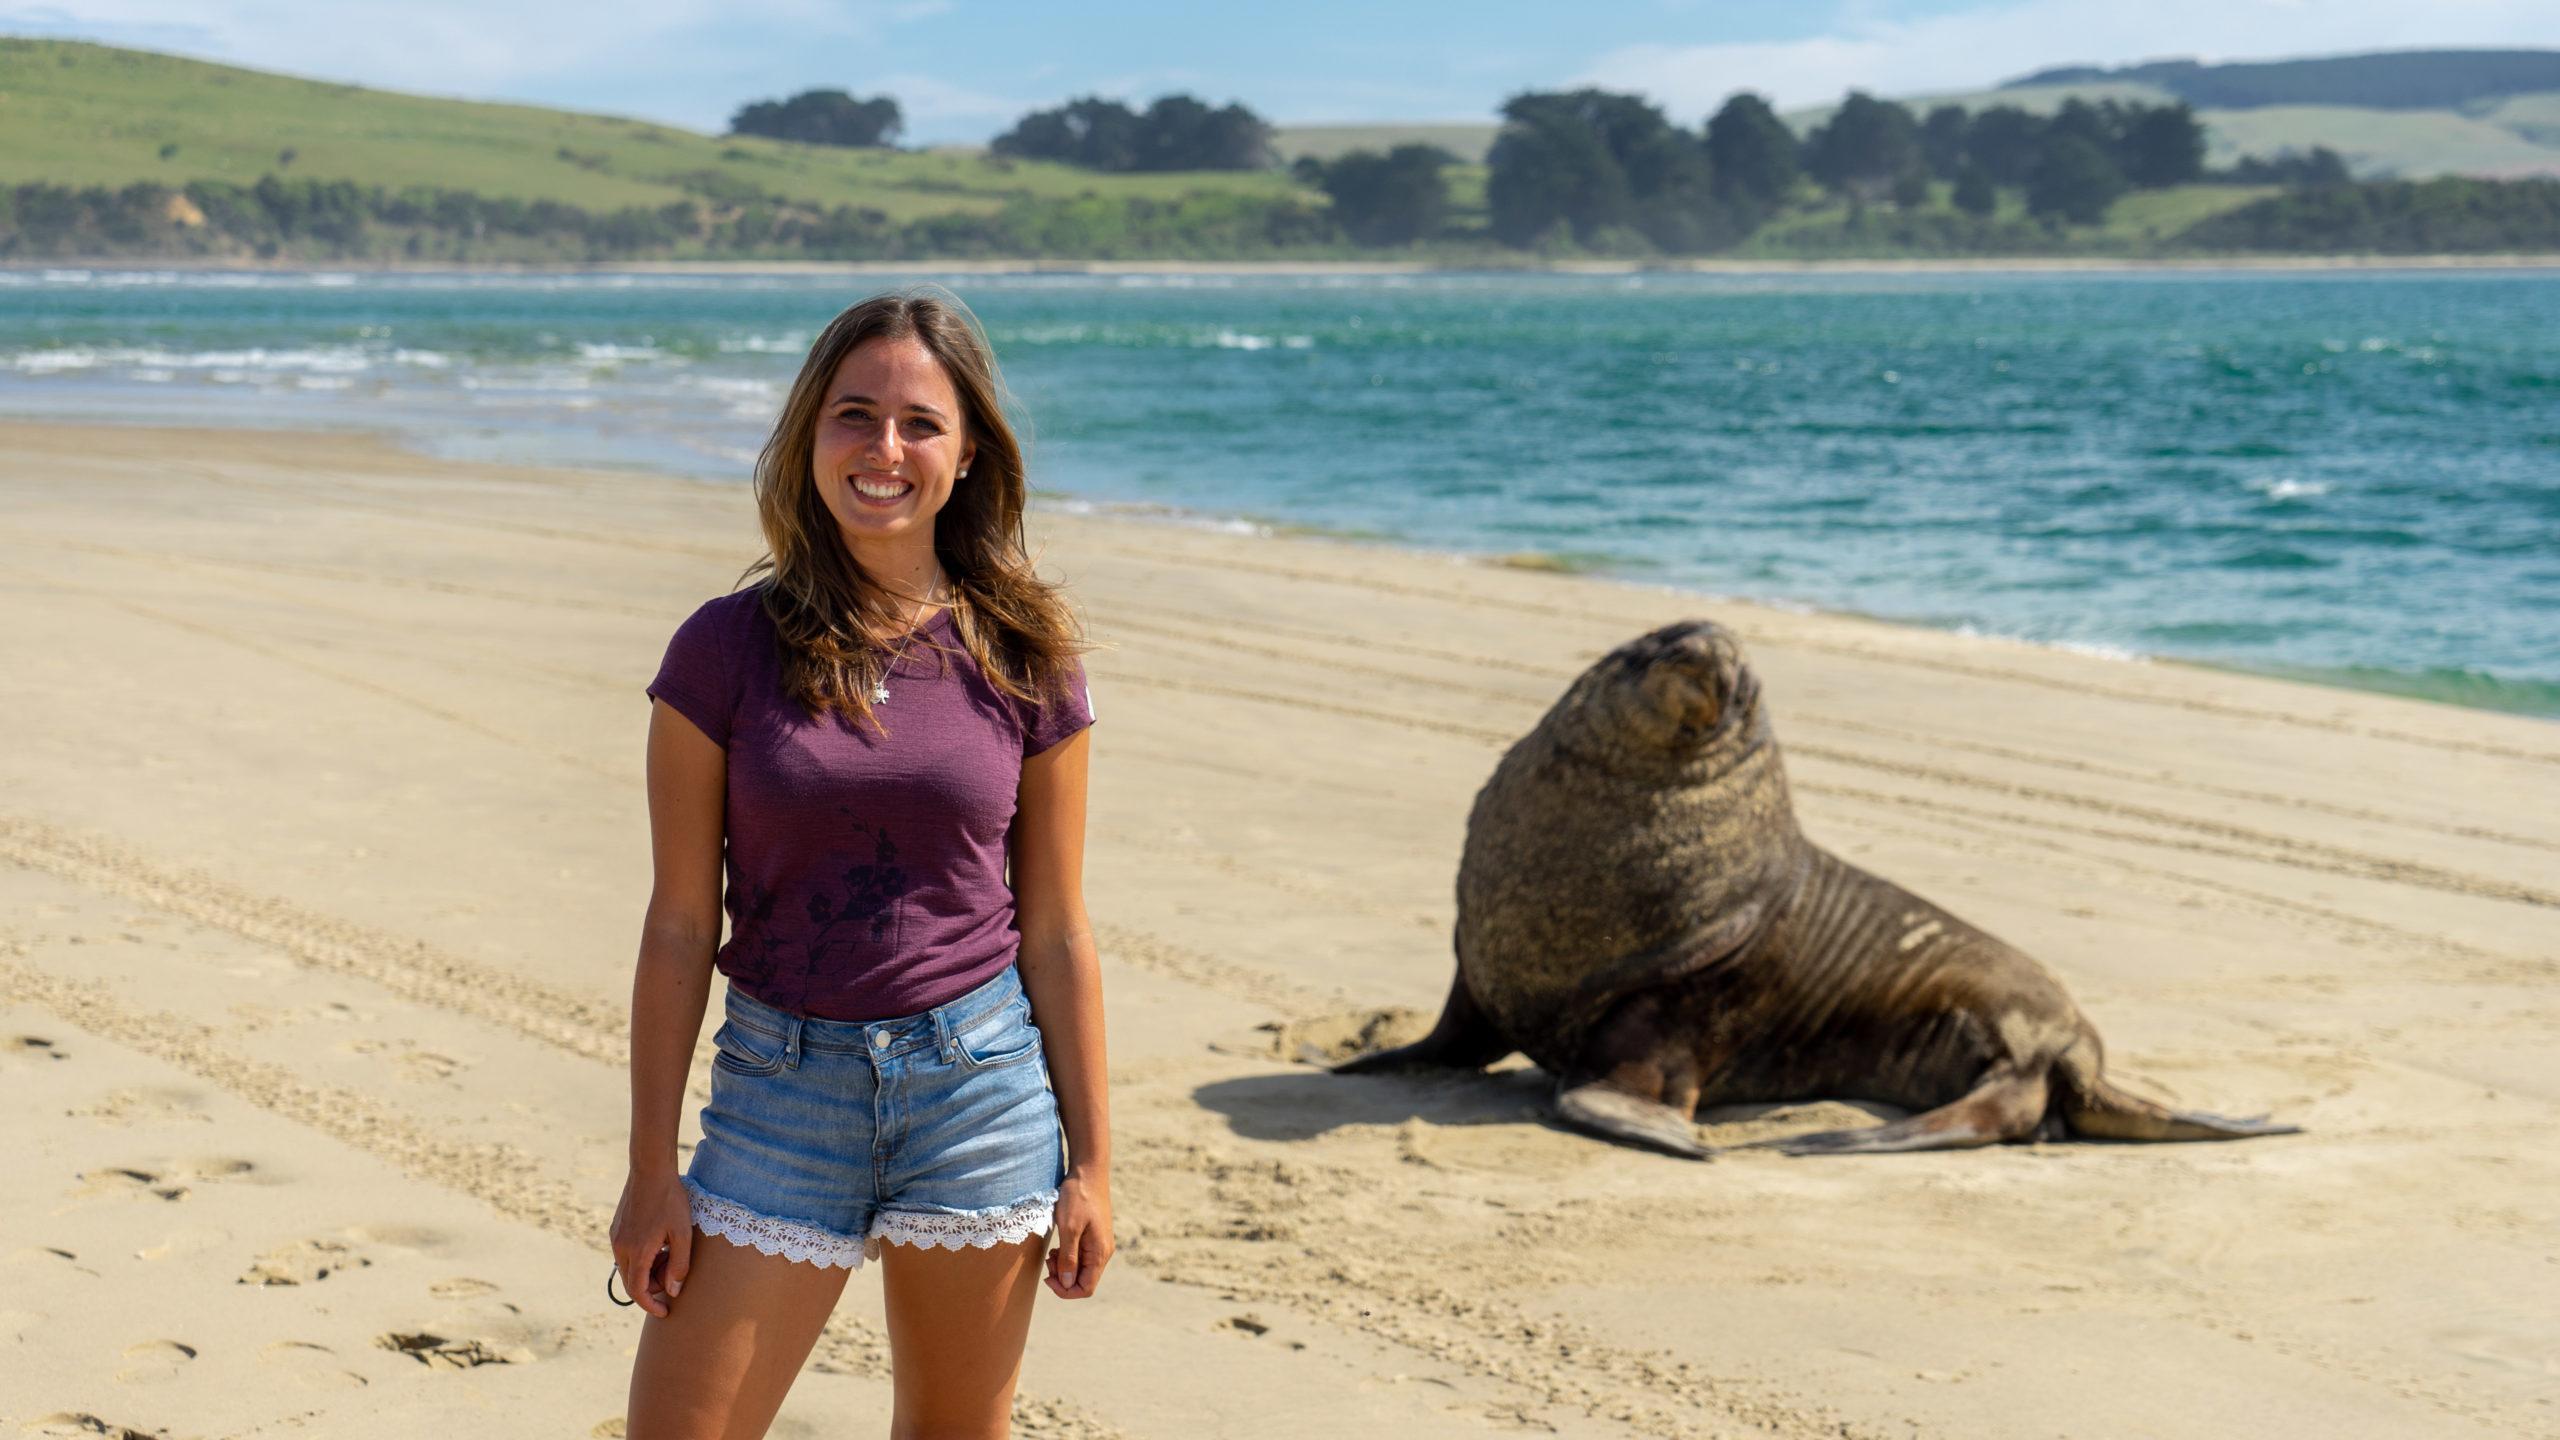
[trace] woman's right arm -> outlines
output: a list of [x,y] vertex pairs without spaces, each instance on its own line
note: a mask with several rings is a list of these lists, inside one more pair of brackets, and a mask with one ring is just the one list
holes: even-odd
[[[676,1139],[686,1082],[705,1009],[720,934],[726,752],[663,700],[653,703],[646,764],[654,879],[639,949],[632,1002],[630,1150],[628,1180],[611,1226],[612,1247],[626,1290],[649,1314],[663,1316],[689,1268],[692,1234],[689,1201],[677,1174]],[[651,1273],[661,1247],[668,1253],[662,1277]]]

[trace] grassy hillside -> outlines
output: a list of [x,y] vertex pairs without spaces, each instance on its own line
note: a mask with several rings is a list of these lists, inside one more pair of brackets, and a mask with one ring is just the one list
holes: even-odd
[[934,215],[994,212],[1015,199],[1168,198],[1203,189],[1269,199],[1299,193],[1285,173],[1101,175],[1050,164],[1010,161],[964,150],[909,152],[839,150],[742,137],[712,137],[647,122],[521,106],[444,100],[292,78],[167,56],[75,42],[0,39],[0,186],[35,181],[81,186],[153,182],[176,187],[198,178],[248,184],[267,174],[399,188],[429,186],[532,201],[548,199],[600,212],[698,198],[731,200],[754,191],[821,208],[848,205],[878,210],[897,223]]
[[2456,109],[2514,94],[2560,92],[2560,50],[2407,50],[2274,61],[2249,61],[2206,64],[2190,59],[2156,61],[2116,68],[2064,67],[2029,76],[2013,84],[2023,86],[2122,80],[2157,86],[2203,109],[2234,110],[2265,106],[2334,106],[2365,109]]
[[1327,162],[1351,151],[1365,149],[1383,152],[1402,144],[1418,143],[1438,146],[1467,163],[1481,165],[1500,126],[1492,121],[1473,123],[1439,123],[1278,126],[1273,145],[1284,164],[1306,156]]

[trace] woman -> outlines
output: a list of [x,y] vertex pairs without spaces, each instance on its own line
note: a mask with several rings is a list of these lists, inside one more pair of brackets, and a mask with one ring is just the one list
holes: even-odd
[[[647,766],[655,874],[633,989],[631,1170],[611,1231],[620,1281],[647,1313],[628,1400],[630,1440],[763,1434],[854,1268],[881,1259],[900,1437],[1003,1436],[1052,1222],[1046,1284],[1061,1299],[1090,1296],[1112,1251],[1099,968],[1080,894],[1089,704],[1069,613],[1025,557],[1023,462],[985,339],[958,298],[928,290],[871,298],[839,315],[815,341],[756,468],[756,495],[769,557],[748,572],[761,582],[704,604],[677,631],[655,682]],[[681,1177],[675,1164],[678,1112],[715,962],[730,980],[699,1144]]]

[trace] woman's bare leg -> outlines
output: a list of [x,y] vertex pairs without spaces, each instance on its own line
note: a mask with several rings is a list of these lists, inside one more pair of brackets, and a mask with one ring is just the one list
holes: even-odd
[[1017,1381],[1046,1246],[1045,1238],[1016,1244],[954,1250],[885,1244],[882,1256],[884,1295],[895,1385],[892,1440],[999,1440],[1008,1433],[1010,1406]]
[[759,1440],[765,1433],[835,1305],[850,1272],[798,1262],[702,1235],[697,1229],[684,1288],[692,1293],[673,1299],[667,1317],[646,1319],[632,1373],[627,1412],[628,1440]]

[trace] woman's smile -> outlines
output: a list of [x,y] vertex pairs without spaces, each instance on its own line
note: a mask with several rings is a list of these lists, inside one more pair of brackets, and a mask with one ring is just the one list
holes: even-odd
[[861,502],[870,507],[889,508],[906,498],[915,488],[912,483],[894,476],[878,476],[857,473],[849,478],[851,488]]

